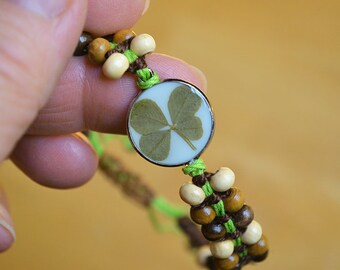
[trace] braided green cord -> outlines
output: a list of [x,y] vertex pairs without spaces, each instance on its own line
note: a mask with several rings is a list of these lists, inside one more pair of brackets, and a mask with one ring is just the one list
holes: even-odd
[[138,57],[139,56],[135,54],[132,50],[129,49],[125,51],[124,54],[127,58],[130,64],[134,62]]
[[248,251],[246,250],[242,251],[244,252],[238,253],[238,254],[240,258],[244,257],[248,255]]
[[212,206],[213,207],[215,211],[217,216],[224,216],[225,214],[224,204],[222,200],[218,201],[215,205],[214,203]]
[[177,219],[182,217],[186,215],[186,211],[183,209],[179,207],[173,205],[168,202],[165,198],[161,197],[155,197],[151,202],[151,207],[157,210],[166,216],[170,218]]
[[231,220],[233,219],[230,219],[225,223],[224,224],[228,233],[232,233],[236,231],[236,228],[233,221]]
[[[225,215],[225,211],[223,199],[217,202],[217,203],[212,205],[217,216],[223,216]],[[237,230],[236,229],[235,225],[232,219],[229,219],[228,221],[224,223],[227,233],[233,233]],[[209,182],[208,180],[202,187],[202,189],[204,192],[206,197],[208,197],[214,193],[214,191]],[[239,237],[233,240],[233,242],[234,246],[237,247],[242,245],[241,238]],[[245,251],[241,253],[240,252],[239,256],[242,257],[247,255],[247,251]],[[186,174],[190,174],[192,168],[185,167],[184,169],[188,169],[188,173]],[[196,165],[192,167],[196,168]],[[192,164],[188,165],[189,166]]]
[[154,229],[159,232],[162,233],[178,233],[180,232],[177,226],[173,224],[165,224],[158,219],[155,209],[148,207],[150,208],[147,208],[149,216],[149,218]]
[[174,224],[173,223],[169,224],[166,224],[157,217],[157,212],[158,212],[167,217],[173,220],[177,220],[179,218],[186,216],[186,211],[183,209],[179,207],[173,205],[168,202],[165,198],[161,197],[156,197],[154,198],[153,198],[148,209],[150,220],[153,226],[157,231],[162,232],[172,232],[179,233],[178,227]]
[[237,238],[233,240],[234,246],[236,246],[236,247],[241,245],[242,244],[241,239],[239,236],[238,238]]
[[140,89],[144,90],[149,88],[160,82],[160,79],[157,73],[156,72],[152,72],[149,68],[144,68],[136,71],[137,77],[138,75],[137,85]]
[[117,44],[113,42],[110,42],[111,49],[114,49],[115,48]]
[[209,182],[207,181],[202,187],[202,189],[204,192],[206,196],[207,197],[208,197],[212,194],[214,193],[214,192]]
[[206,165],[205,165],[203,160],[199,158],[200,159],[197,159],[191,163],[185,166],[182,170],[184,174],[189,175],[192,177],[199,176],[197,175],[202,175],[206,169]]

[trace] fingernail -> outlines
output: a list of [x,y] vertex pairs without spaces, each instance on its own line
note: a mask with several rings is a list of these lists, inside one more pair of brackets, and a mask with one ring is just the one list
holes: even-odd
[[0,243],[0,247],[2,244],[8,246],[16,239],[16,235],[14,230],[10,216],[6,208],[2,205],[0,205],[0,238],[2,242],[3,243]]
[[92,144],[91,143],[85,134],[81,132],[77,132],[73,134],[74,136],[80,139],[92,147]]
[[47,18],[53,18],[57,17],[67,9],[70,4],[71,4],[72,0],[33,0],[29,1],[25,0],[11,0],[11,2],[21,6],[28,10],[41,16]]
[[200,69],[195,66],[191,66],[192,69],[200,79],[201,81],[202,87],[201,91],[202,90],[206,92],[207,90],[208,83],[207,79],[205,75]]
[[145,4],[144,9],[142,13],[143,16],[149,8],[150,4],[150,0],[145,0]]

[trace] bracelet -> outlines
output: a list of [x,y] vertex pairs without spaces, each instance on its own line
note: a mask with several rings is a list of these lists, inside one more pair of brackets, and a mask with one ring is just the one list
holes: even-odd
[[[254,218],[254,213],[251,207],[246,204],[242,192],[234,186],[235,176],[231,169],[223,167],[213,173],[206,171],[206,166],[200,156],[209,143],[213,135],[215,123],[213,113],[208,99],[196,86],[189,83],[175,78],[162,81],[156,72],[149,68],[145,60],[145,55],[154,51],[156,47],[154,39],[148,34],[137,35],[132,31],[127,29],[108,36],[94,38],[91,34],[84,32],[81,36],[74,55],[79,56],[87,54],[90,61],[95,64],[102,64],[102,69],[105,76],[110,79],[120,79],[127,71],[135,74],[137,85],[141,90],[130,106],[127,123],[127,131],[132,147],[145,159],[154,164],[167,167],[182,166],[183,173],[192,177],[192,182],[183,184],[179,192],[182,200],[191,206],[190,211],[191,220],[201,226],[201,234],[196,227],[181,211],[170,211],[171,207],[163,201],[158,199],[144,184],[141,188],[137,183],[127,186],[121,185],[124,192],[138,201],[147,208],[154,207],[158,208],[177,220],[178,225],[189,238],[192,247],[196,249],[200,264],[211,269],[220,269],[224,270],[239,269],[251,262],[261,262],[268,256],[268,241],[262,233],[261,225]],[[122,170],[115,159],[108,157],[96,133],[91,131],[89,137],[100,158],[100,169],[118,184]]]

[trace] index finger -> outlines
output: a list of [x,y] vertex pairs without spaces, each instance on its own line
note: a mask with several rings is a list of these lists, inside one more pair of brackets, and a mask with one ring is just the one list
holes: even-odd
[[84,29],[86,31],[96,35],[101,36],[114,33],[119,30],[127,28],[131,28],[138,20],[142,16],[144,9],[148,6],[149,0],[88,0],[88,11]]

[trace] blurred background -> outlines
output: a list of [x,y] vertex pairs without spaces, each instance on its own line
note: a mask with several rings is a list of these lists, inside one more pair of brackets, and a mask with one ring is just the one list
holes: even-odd
[[[170,1],[152,1],[150,8],[134,29],[138,33],[149,33],[156,38],[157,51],[175,56],[199,67],[208,77],[208,96],[214,108],[216,119],[216,132],[213,140],[203,157],[211,172],[223,165],[232,168],[236,174],[236,185],[244,191],[247,203],[253,207],[255,215],[269,239],[270,253],[265,262],[245,269],[340,269],[340,122],[340,2],[336,0],[316,1],[261,1],[231,1],[174,0]],[[177,269],[200,269],[184,238],[178,234],[160,234],[153,229],[145,210],[122,194],[99,171],[90,183],[78,189],[63,191],[48,189],[31,182],[8,161],[0,167],[0,180],[8,193],[17,234],[17,241],[11,250],[0,256],[0,269],[13,270],[130,269],[168,270]],[[113,143],[111,152],[125,161],[134,162],[132,170],[137,173],[159,193],[181,206],[185,206],[178,197],[178,187],[189,179],[177,169],[164,169],[149,164],[136,155],[131,155]]]

